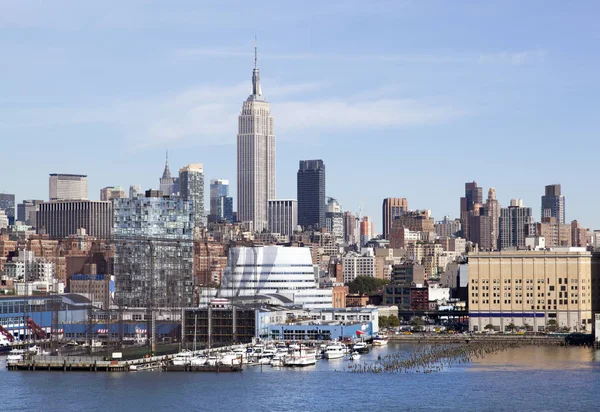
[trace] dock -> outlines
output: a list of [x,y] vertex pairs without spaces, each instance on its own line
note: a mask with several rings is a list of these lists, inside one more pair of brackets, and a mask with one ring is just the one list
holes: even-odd
[[207,366],[202,366],[184,365],[178,366],[170,365],[168,366],[164,366],[163,370],[167,372],[224,372],[242,372],[243,369],[241,365],[237,365],[227,366],[223,365]]
[[169,356],[158,356],[125,361],[121,360],[106,360],[102,357],[92,356],[32,356],[23,360],[12,362],[7,362],[7,368],[11,371],[85,371],[102,372],[124,372],[138,369],[153,369],[160,368],[168,360]]

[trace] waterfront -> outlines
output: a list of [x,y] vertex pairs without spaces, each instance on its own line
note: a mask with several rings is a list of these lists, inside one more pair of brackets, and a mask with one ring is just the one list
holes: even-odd
[[[468,364],[458,364],[434,374],[353,374],[348,372],[350,362],[344,359],[318,362],[316,366],[299,369],[282,369],[269,367],[248,367],[240,374],[140,372],[119,373],[7,372],[1,359],[0,380],[4,386],[3,410],[132,410],[266,410],[287,411],[310,410],[445,410],[594,410],[600,403],[600,393],[595,390],[600,383],[600,352],[581,347],[548,347],[526,346],[496,353]],[[360,361],[372,361],[391,352],[416,350],[419,346],[391,343],[386,347],[374,349]]]

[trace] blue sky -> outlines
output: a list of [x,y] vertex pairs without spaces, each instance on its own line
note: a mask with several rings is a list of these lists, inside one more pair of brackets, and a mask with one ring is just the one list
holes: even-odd
[[338,198],[346,210],[357,211],[364,198],[364,214],[371,215],[380,232],[380,210],[383,197],[408,197],[410,208],[429,208],[437,220],[446,215],[457,216],[465,181],[477,180],[484,189],[494,186],[502,205],[521,197],[539,218],[540,198],[546,184],[561,183],[567,200],[567,220],[577,219],[590,228],[600,228],[600,218],[594,206],[600,202],[600,193],[593,184],[598,152],[600,32],[597,23],[600,5],[593,1],[302,1],[244,2],[152,1],[0,1],[0,140],[2,144],[0,191],[16,193],[18,199],[48,197],[48,173],[88,173],[91,199],[97,199],[103,186],[139,184],[157,189],[167,147],[173,172],[188,163],[204,163],[206,178],[229,178],[235,193],[236,117],[250,90],[254,35],[258,36],[262,91],[271,104],[277,138],[277,197],[296,197],[296,173],[299,159],[323,158],[327,167],[327,195]]

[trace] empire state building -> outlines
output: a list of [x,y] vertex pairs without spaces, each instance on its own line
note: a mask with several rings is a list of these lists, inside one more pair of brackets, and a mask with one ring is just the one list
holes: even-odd
[[267,227],[267,200],[276,198],[276,181],[275,176],[276,170],[274,120],[270,113],[269,103],[263,97],[260,85],[259,70],[257,66],[257,51],[255,46],[255,55],[252,79],[252,93],[243,104],[238,120],[237,151],[237,181],[238,221],[245,222],[253,222],[253,230],[259,232]]

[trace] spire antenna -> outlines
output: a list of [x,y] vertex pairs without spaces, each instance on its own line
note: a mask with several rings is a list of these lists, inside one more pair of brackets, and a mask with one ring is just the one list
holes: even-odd
[[257,37],[255,34],[255,43],[254,48],[255,48],[254,65],[255,70],[257,67]]

